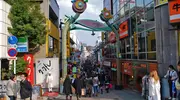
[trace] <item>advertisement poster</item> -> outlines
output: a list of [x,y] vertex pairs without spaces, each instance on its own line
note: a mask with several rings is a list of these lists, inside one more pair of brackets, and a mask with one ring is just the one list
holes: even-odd
[[27,79],[28,79],[29,82],[30,80],[31,84],[34,84],[34,59],[32,54],[25,54],[24,56],[24,60],[28,63],[27,66],[26,72],[28,75]]
[[59,68],[59,58],[43,58],[39,59],[36,59],[35,63],[36,61],[36,84],[38,84],[42,86],[42,88],[47,88],[47,84],[48,86],[47,81],[48,76],[50,73],[53,77],[53,83],[52,81],[53,88],[57,88],[55,89],[59,88],[59,81],[56,80],[59,80],[59,71],[60,73]]

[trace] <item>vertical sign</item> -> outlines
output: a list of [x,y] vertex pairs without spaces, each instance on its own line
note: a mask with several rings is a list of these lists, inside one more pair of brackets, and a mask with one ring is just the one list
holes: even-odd
[[180,21],[180,0],[169,0],[168,4],[169,6],[169,11],[170,23],[179,23]]
[[28,77],[27,78],[29,82],[30,80],[31,84],[34,84],[34,59],[32,54],[26,54],[24,55],[24,59],[27,63],[28,61],[28,63],[27,67],[26,72],[28,75]]
[[119,27],[119,29],[120,39],[124,38],[128,36],[128,21],[124,21],[126,22],[121,23]]
[[138,54],[138,38],[136,33],[134,33],[134,52],[137,57]]

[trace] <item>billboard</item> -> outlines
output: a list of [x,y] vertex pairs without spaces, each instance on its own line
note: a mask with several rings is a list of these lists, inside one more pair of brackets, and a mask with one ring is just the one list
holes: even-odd
[[125,21],[119,25],[119,31],[120,39],[122,39],[128,36],[128,21],[129,20]]
[[170,23],[180,23],[180,4],[179,0],[169,0],[168,4],[169,6],[169,18],[170,16],[169,20],[170,18]]
[[58,82],[59,78],[59,71],[60,73],[59,68],[59,58],[39,58],[41,59],[37,59],[35,60],[36,64],[35,62],[36,66],[36,84],[40,84],[42,87],[43,88],[47,88],[48,83],[47,85],[46,81],[49,73],[51,73],[52,77],[53,75],[53,80],[54,80],[52,84],[53,84],[53,88],[58,89],[59,87],[59,80]]

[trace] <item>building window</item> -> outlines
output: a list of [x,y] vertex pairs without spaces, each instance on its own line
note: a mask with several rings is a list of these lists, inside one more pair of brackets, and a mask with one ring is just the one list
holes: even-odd
[[138,45],[139,49],[138,47],[139,51],[140,52],[145,52],[146,51],[145,46],[145,39],[146,35],[145,32],[141,32],[143,33],[139,33],[138,36]]
[[126,52],[125,47],[125,40],[123,40],[125,39],[121,40],[121,44],[120,48],[121,46],[120,51],[121,53],[125,53]]
[[54,47],[54,44],[53,37],[49,36],[48,38],[49,42],[49,46],[47,47],[49,47],[49,51],[53,51]]

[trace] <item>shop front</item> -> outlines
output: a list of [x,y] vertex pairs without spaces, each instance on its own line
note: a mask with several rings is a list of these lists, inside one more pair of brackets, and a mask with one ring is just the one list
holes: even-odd
[[155,62],[147,62],[131,61],[121,61],[122,71],[122,80],[123,86],[124,88],[128,88],[139,91],[140,93],[142,89],[142,80],[143,76],[147,74],[147,73],[152,71],[157,70],[157,63]]

